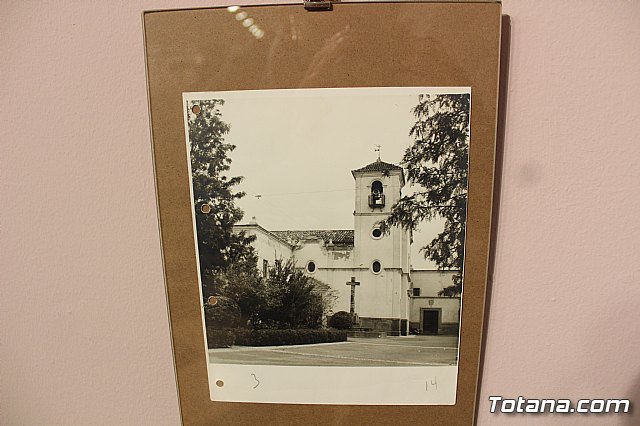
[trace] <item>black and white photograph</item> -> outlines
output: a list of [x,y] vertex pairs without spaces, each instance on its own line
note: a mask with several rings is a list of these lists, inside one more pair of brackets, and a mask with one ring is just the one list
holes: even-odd
[[301,89],[189,93],[183,95],[192,192],[194,236],[197,248],[203,323],[212,400],[235,401],[348,404],[455,404],[466,227],[471,92],[469,88],[402,88]]

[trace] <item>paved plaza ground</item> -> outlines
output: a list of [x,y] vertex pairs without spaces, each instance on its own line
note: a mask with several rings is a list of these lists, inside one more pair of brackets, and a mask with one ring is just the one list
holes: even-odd
[[347,342],[284,346],[253,347],[237,346],[230,348],[209,350],[210,363],[258,365],[317,366],[434,366],[457,365],[458,336],[407,336],[402,337],[368,338],[349,338]]

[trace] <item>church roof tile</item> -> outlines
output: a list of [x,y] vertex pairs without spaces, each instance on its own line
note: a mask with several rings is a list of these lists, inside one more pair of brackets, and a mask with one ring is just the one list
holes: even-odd
[[330,242],[336,245],[354,245],[354,230],[285,230],[283,231],[271,231],[271,233],[277,236],[277,237],[286,241],[298,241],[321,240],[326,244]]
[[403,171],[402,167],[398,166],[394,164],[384,162],[379,159],[363,167],[352,171],[352,173],[362,172],[383,171],[387,171],[396,170]]

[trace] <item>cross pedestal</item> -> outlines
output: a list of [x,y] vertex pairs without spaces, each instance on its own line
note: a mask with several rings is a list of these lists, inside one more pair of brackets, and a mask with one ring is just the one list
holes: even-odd
[[360,283],[356,281],[356,277],[351,277],[351,280],[345,284],[351,286],[350,310],[350,314],[351,314],[353,318],[355,314],[355,287],[360,285]]

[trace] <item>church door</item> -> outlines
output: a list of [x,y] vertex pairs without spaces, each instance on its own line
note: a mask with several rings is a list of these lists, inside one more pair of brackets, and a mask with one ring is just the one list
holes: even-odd
[[438,334],[439,322],[440,311],[436,309],[423,309],[423,315],[422,334],[429,334],[431,335]]

